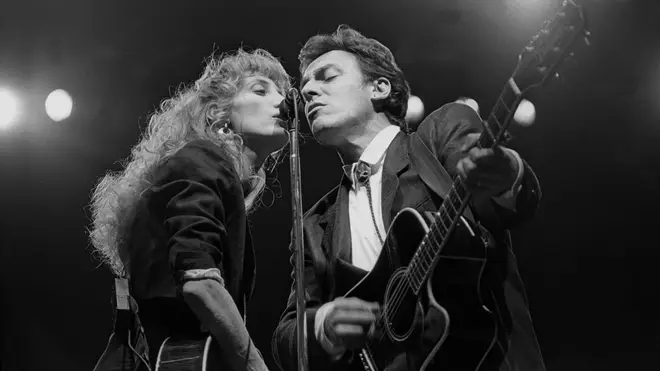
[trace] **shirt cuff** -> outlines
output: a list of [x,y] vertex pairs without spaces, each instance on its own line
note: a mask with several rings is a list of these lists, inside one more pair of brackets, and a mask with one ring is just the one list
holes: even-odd
[[495,202],[511,210],[515,210],[516,200],[519,193],[522,187],[522,181],[524,174],[524,166],[523,162],[521,158],[517,152],[509,148],[503,147],[503,150],[508,151],[516,160],[518,164],[518,172],[517,177],[512,187],[502,195],[493,198]]
[[328,339],[324,329],[324,321],[326,316],[333,307],[334,306],[333,302],[329,302],[322,305],[316,312],[314,320],[314,333],[317,340],[325,351],[330,355],[332,361],[337,361],[342,357],[346,350],[345,346],[336,346]]
[[190,281],[196,281],[206,279],[211,279],[217,281],[220,285],[224,286],[224,280],[219,269],[215,268],[211,268],[209,269],[193,269],[185,271],[182,278],[182,283]]

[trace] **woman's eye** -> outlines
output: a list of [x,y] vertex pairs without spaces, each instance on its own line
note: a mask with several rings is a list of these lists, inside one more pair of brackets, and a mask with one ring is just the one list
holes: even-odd
[[252,91],[257,94],[261,95],[265,95],[267,92],[266,87],[261,84],[256,84],[252,87]]

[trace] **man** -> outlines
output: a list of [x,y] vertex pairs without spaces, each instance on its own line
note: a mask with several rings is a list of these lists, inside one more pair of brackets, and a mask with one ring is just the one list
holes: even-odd
[[[372,269],[381,252],[385,236],[394,216],[403,208],[410,207],[420,212],[437,210],[443,200],[421,179],[416,167],[411,165],[410,136],[403,130],[410,89],[390,50],[375,40],[367,38],[346,26],[340,26],[333,35],[318,35],[310,38],[300,52],[301,92],[306,103],[306,114],[315,138],[323,145],[336,149],[343,163],[344,175],[339,185],[314,205],[304,216],[306,318],[310,370],[342,369],[355,360],[354,352],[375,336],[381,310],[379,302],[368,302],[356,297],[344,297],[337,287],[339,277],[335,274],[339,266],[349,265],[368,272]],[[452,103],[430,115],[418,128],[417,135],[451,176],[458,174],[474,198],[469,211],[490,233],[497,242],[493,256],[505,256],[489,266],[484,276],[495,298],[490,308],[499,316],[498,330],[507,335],[494,346],[502,355],[489,358],[481,365],[481,370],[543,370],[544,366],[528,313],[523,289],[510,248],[508,229],[532,216],[538,206],[540,188],[532,170],[515,151],[506,148],[482,149],[475,146],[482,126],[479,115],[466,104]],[[273,352],[275,360],[283,370],[295,370],[297,366],[296,341],[296,299],[293,285],[287,306],[273,335]],[[464,369],[464,348],[450,353],[441,349],[442,361],[432,362],[427,369]],[[425,359],[411,351],[398,357],[386,370],[418,370]],[[425,332],[433,327],[435,313],[428,311],[424,320]],[[354,170],[362,163],[366,163],[367,176],[360,180]]]

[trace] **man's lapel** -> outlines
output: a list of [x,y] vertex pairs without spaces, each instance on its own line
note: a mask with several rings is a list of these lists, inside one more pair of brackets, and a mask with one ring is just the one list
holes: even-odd
[[348,212],[348,191],[346,186],[346,182],[351,182],[342,174],[342,179],[338,188],[335,201],[322,216],[319,221],[319,225],[324,231],[322,243],[329,251],[329,255],[338,257],[350,263],[352,258],[351,251],[351,235]]
[[406,145],[408,137],[404,132],[400,132],[394,139],[386,151],[386,155],[383,166],[381,200],[383,221],[386,232],[388,230],[391,222],[391,210],[393,201],[399,186],[399,177],[408,167],[410,162]]
[[[319,219],[319,225],[324,231],[322,243],[328,250],[330,254],[350,263],[352,258],[351,249],[351,235],[348,211],[348,189],[347,184],[351,181],[342,174],[342,179],[337,191],[336,200]],[[407,146],[408,136],[401,131],[394,139],[386,151],[386,156],[383,167],[381,199],[383,220],[386,231],[391,223],[391,210],[393,201],[399,185],[399,177],[410,165]]]

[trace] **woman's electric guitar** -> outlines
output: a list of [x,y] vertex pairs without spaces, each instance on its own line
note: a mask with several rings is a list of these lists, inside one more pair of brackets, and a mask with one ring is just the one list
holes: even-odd
[[[404,366],[413,353],[418,361],[413,367],[420,371],[425,371],[432,362],[434,369],[461,370],[479,370],[482,366],[502,363],[505,355],[501,345],[506,343],[506,335],[497,328],[496,308],[487,308],[491,298],[482,291],[481,279],[486,261],[486,245],[479,235],[478,228],[462,216],[470,197],[459,178],[455,178],[451,189],[429,223],[415,210],[409,208],[401,210],[394,218],[381,253],[373,269],[367,274],[348,265],[338,267],[337,293],[346,297],[350,296],[381,303],[383,310],[377,327],[379,335],[372,338],[364,348],[348,357],[353,370],[379,371],[399,362]],[[571,0],[565,0],[559,13],[550,21],[545,23],[542,29],[522,51],[516,68],[484,124],[484,130],[479,141],[481,147],[493,147],[504,143],[508,138],[507,128],[525,92],[544,83],[571,52],[579,39],[588,43],[588,33],[583,9]],[[432,326],[439,329],[434,333],[419,327],[421,315],[430,310],[436,311],[438,322]],[[440,288],[436,282],[443,282]]]

